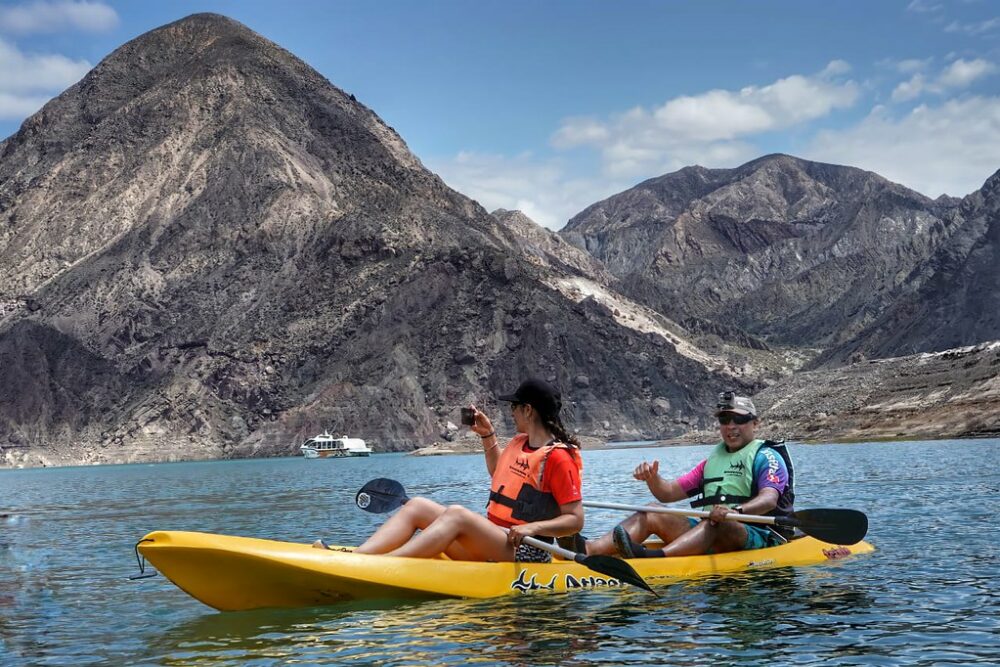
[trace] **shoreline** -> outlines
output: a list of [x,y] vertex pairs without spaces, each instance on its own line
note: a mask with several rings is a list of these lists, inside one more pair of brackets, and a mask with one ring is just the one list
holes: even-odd
[[[74,460],[54,452],[38,451],[20,461],[12,462],[6,459],[0,460],[0,471],[46,468],[63,468],[120,465],[225,461],[246,460],[261,460],[290,456],[218,457],[195,457],[162,459],[143,458],[138,460],[125,458],[100,461]],[[919,435],[886,437],[873,434],[869,436],[816,438],[786,438],[787,442],[804,445],[830,444],[834,445],[849,444],[959,440],[1000,440],[999,434],[966,434],[929,437]],[[717,435],[709,438],[706,432],[690,438],[673,438],[644,441],[609,441],[591,436],[580,436],[585,451],[597,451],[696,446],[709,446],[717,443]],[[437,443],[405,452],[376,452],[375,456],[387,454],[403,454],[407,456],[439,456],[480,454],[482,450],[478,443],[456,442]],[[26,448],[18,448],[22,453]]]

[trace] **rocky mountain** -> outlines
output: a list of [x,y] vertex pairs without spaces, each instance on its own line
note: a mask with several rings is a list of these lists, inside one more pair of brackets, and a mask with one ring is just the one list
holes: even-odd
[[604,265],[587,252],[576,247],[565,240],[558,234],[541,226],[522,212],[517,210],[496,209],[491,215],[502,225],[513,233],[515,241],[524,254],[548,265],[554,265],[591,278],[604,285],[610,284],[616,280],[606,269]]
[[939,351],[991,340],[1000,336],[1000,246],[1000,172],[996,172],[978,192],[965,198],[952,216],[953,231],[947,242],[938,246],[928,260],[917,266],[904,283],[907,288],[880,316],[853,339],[826,353],[820,361],[830,363],[858,356],[876,358],[926,351]]
[[763,386],[795,371],[815,355],[787,349],[773,349],[760,339],[727,325],[696,318],[688,318],[682,323],[675,322],[658,311],[625,296],[621,279],[607,271],[604,264],[585,251],[568,243],[560,235],[537,224],[522,212],[499,209],[491,214],[513,233],[518,246],[535,263],[565,269],[578,274],[571,279],[559,281],[558,285],[565,295],[575,301],[585,298],[595,300],[609,310],[620,324],[648,333],[655,333],[676,344],[711,366],[729,369],[748,383]]
[[785,155],[769,155],[734,169],[687,168],[643,183],[589,207],[569,221],[560,234],[601,261],[621,280],[625,293],[696,331],[699,326],[717,327],[723,336],[743,336],[772,345],[821,350],[848,342],[885,313],[938,248],[945,247],[954,231],[961,226],[956,202],[948,197],[935,201],[874,174],[859,169],[806,161]]
[[838,368],[797,373],[755,396],[755,403],[763,416],[768,432],[796,440],[828,440],[861,441],[875,439],[930,439],[940,437],[1000,437],[1000,340],[945,351],[858,362]]
[[[877,438],[994,437],[1000,432],[997,414],[1000,320],[1000,171],[988,180],[981,190],[961,200],[944,196],[933,201],[869,172],[782,156],[767,156],[732,170],[685,169],[644,183],[590,207],[571,220],[560,234],[607,264],[623,293],[674,319],[707,351],[706,332],[747,349],[762,349],[814,357],[803,366],[790,359],[793,372],[767,380],[768,387],[754,396],[771,432],[795,439],[858,440]],[[715,438],[714,429],[685,434],[683,441]]]
[[425,169],[395,132],[358,101],[281,48],[226,17],[201,13],[153,31],[124,45],[0,144],[0,359],[6,380],[0,405],[0,445],[56,462],[159,460],[292,452],[297,442],[323,429],[364,437],[381,449],[408,447],[433,440],[464,403],[479,401],[508,429],[508,415],[488,397],[509,389],[528,373],[547,377],[563,387],[569,424],[587,434],[644,436],[674,433],[705,421],[704,409],[720,386],[750,391],[760,386],[741,371],[663,326],[654,313],[615,311],[616,298],[588,260],[552,238],[529,241]]

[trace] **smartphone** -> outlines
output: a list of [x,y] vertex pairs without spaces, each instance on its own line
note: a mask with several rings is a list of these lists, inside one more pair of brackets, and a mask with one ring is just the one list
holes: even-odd
[[461,424],[466,425],[473,425],[475,422],[475,411],[471,408],[461,408]]

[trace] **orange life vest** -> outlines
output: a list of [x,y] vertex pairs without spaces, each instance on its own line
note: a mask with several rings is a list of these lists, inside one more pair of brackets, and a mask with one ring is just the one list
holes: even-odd
[[577,449],[563,443],[555,443],[533,450],[525,450],[528,440],[526,433],[514,437],[501,452],[492,479],[490,497],[486,512],[497,519],[513,524],[520,524],[549,519],[559,516],[560,508],[553,495],[542,491],[542,479],[546,460],[551,452],[558,448],[567,450],[582,473],[582,460]]

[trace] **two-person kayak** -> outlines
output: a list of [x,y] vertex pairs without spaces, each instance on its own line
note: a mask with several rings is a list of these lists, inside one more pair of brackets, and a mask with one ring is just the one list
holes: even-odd
[[[485,598],[543,590],[561,591],[624,586],[618,580],[602,576],[576,562],[556,560],[550,563],[485,562],[455,561],[444,558],[425,559],[356,554],[349,548],[318,549],[305,544],[195,532],[157,531],[144,536],[137,549],[157,570],[194,598],[218,610],[231,611],[273,607],[308,607],[358,600],[442,598],[446,597]],[[686,557],[635,559],[628,561],[645,580],[653,585],[679,579],[773,567],[815,565],[873,551],[872,545],[863,541],[849,546],[831,545],[808,536],[771,548]]]

